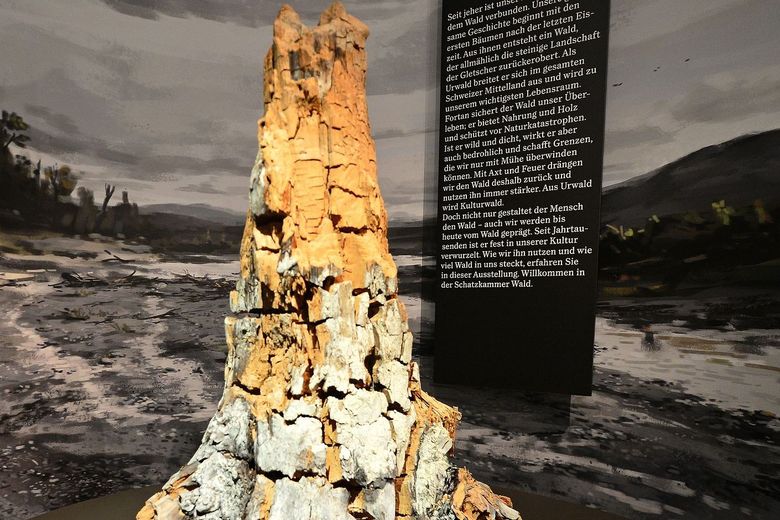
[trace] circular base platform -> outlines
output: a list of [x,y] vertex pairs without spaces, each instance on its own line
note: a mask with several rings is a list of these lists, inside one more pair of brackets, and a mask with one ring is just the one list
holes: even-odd
[[[107,520],[133,520],[146,499],[158,491],[160,486],[152,486],[144,488],[132,489],[108,496],[90,500],[76,504],[37,517],[33,520]],[[524,520],[624,520],[620,517],[562,501],[508,488],[493,487],[494,491],[510,497]]]

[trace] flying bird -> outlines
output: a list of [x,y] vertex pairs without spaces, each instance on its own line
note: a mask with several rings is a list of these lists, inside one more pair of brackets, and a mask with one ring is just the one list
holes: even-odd
[[623,85],[623,82],[619,82],[621,83],[615,83],[611,86],[615,87],[618,87]]

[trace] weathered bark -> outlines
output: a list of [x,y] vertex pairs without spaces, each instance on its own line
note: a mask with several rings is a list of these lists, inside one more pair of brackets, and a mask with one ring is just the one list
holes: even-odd
[[322,14],[318,27],[306,28],[291,7],[283,6],[274,25],[274,43],[265,60],[264,93],[265,115],[259,122],[259,153],[251,176],[250,203],[241,250],[241,276],[231,296],[231,316],[226,319],[227,353],[224,394],[195,455],[138,513],[138,520],[179,518],[275,520],[420,519],[519,519],[508,499],[496,495],[448,462],[460,413],[423,392],[412,356],[412,339],[404,306],[397,296],[397,270],[388,249],[386,213],[377,180],[374,142],[370,134],[365,93],[367,27],[335,3]]

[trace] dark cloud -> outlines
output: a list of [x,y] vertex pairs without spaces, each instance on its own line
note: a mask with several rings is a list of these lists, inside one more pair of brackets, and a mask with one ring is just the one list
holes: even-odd
[[[251,27],[255,27],[272,23],[280,7],[280,3],[272,0],[223,0],[216,2],[209,0],[102,0],[104,4],[123,14],[156,21],[162,15],[180,18],[196,17],[221,22],[230,22]],[[314,16],[317,11],[301,2],[290,2],[298,11],[302,16]]]
[[140,152],[127,152],[117,149],[105,141],[77,133],[68,135],[58,135],[44,130],[35,126],[31,126],[29,132],[31,140],[30,146],[38,150],[54,155],[80,154],[112,163],[126,165],[138,165]]
[[137,66],[149,55],[120,44],[113,43],[96,49],[90,56],[90,61],[96,70],[102,70],[106,72],[102,79],[106,87],[112,90],[115,98],[127,102],[138,102],[171,99],[176,93],[170,88],[151,86],[145,82],[136,80]]
[[605,145],[608,150],[612,150],[640,146],[663,144],[673,142],[674,138],[670,132],[655,126],[640,125],[636,127],[628,129],[609,129],[605,135]]
[[229,156],[214,158],[206,160],[182,155],[153,155],[143,159],[139,166],[144,169],[160,173],[177,172],[190,172],[199,174],[221,172],[248,177],[254,158],[248,153],[247,159],[239,159]]
[[[163,76],[162,86],[146,84],[138,75],[138,64],[153,64],[164,71],[165,62],[152,55],[114,43],[88,48],[47,33],[36,27],[25,25],[3,34],[3,42],[15,34],[22,42],[26,38],[35,42],[38,55],[48,52],[70,57],[72,67],[54,63],[37,76],[0,86],[0,100],[6,109],[18,111],[30,124],[31,147],[54,156],[69,155],[68,161],[104,162],[107,167],[128,177],[159,180],[171,172],[183,171],[201,173],[224,172],[237,175],[246,175],[256,148],[253,135],[255,113],[247,114],[245,107],[252,99],[237,88],[235,97],[220,95],[221,82],[212,83],[209,90],[201,84],[178,84]],[[227,69],[231,70],[232,64],[216,64],[217,78]],[[237,114],[246,118],[246,133],[236,124]],[[194,148],[200,157],[212,157],[204,161],[187,153]],[[249,157],[246,164],[231,157]],[[171,113],[149,108],[162,106]],[[212,159],[218,154],[224,154],[226,158]],[[205,99],[209,101],[207,110],[203,109]],[[85,78],[83,70],[90,71]],[[132,103],[132,112],[126,109]]]
[[[276,0],[103,0],[104,4],[126,15],[153,20],[157,20],[162,15],[180,18],[194,17],[223,22],[228,22],[251,27],[255,27],[272,24],[282,4],[290,4],[308,24],[318,19],[321,12],[328,6],[330,2],[314,2],[310,0],[288,0],[284,2]],[[358,2],[344,2],[348,10],[367,18],[373,18],[392,9],[401,9],[405,5],[419,0],[406,0],[391,2],[384,0],[363,0]]]
[[[111,100],[80,86],[63,68],[48,71],[43,77],[28,82],[6,87],[0,91],[0,100],[7,106],[24,99],[23,110],[11,105],[10,109],[18,111],[30,125],[31,146],[41,151],[53,154],[77,153],[115,163],[134,165],[138,163],[137,157],[148,152],[149,146],[138,144],[129,147],[128,141],[133,142],[133,131],[127,130],[121,146],[107,137],[122,131],[121,123],[112,116],[113,105]],[[122,88],[139,96],[146,92],[160,89],[150,89],[132,80],[108,74],[117,83],[122,83]],[[119,148],[130,148],[127,152],[122,152]],[[60,110],[66,111],[73,115],[63,114]]]
[[780,103],[780,75],[776,70],[766,72],[759,77],[751,79],[741,78],[734,78],[729,81],[724,81],[719,85],[708,83],[702,83],[695,87],[678,102],[672,106],[671,113],[679,121],[689,123],[709,122],[714,120],[721,121],[728,121],[743,120],[750,116],[765,113],[769,107],[777,107]]
[[398,29],[398,35],[387,42],[382,42],[381,55],[377,58],[372,59],[373,52],[370,39],[367,47],[370,68],[367,80],[367,90],[369,94],[407,93],[420,89],[430,88],[438,83],[438,57],[440,9],[433,9],[425,17]]
[[382,191],[385,202],[390,205],[401,205],[420,202],[423,197],[423,192],[420,185],[409,183],[382,183]]
[[179,188],[179,191],[192,192],[196,193],[209,194],[225,194],[229,193],[224,190],[218,188],[211,183],[204,181],[198,184],[192,184]]
[[[367,90],[368,94],[404,93],[423,88],[427,88],[436,83],[436,60],[440,11],[433,8],[429,14],[412,23],[397,27],[397,35],[381,43],[374,37],[369,39],[368,48],[371,71],[368,77]],[[104,4],[126,15],[155,20],[164,15],[180,18],[194,17],[254,27],[272,24],[282,3],[278,0],[225,0],[217,2],[210,0],[102,0]],[[399,0],[393,1],[379,0],[357,2],[345,2],[348,11],[372,26],[371,21],[382,21],[420,0]],[[288,1],[306,23],[315,23],[328,3],[330,2]]]
[[[70,117],[53,111],[43,106],[26,104],[24,116],[30,126],[28,133],[31,139],[30,145],[36,149],[55,155],[74,154],[82,154],[112,163],[126,165],[135,165],[139,163],[139,157],[145,150],[137,150],[130,152],[123,152],[104,140],[84,135]],[[57,132],[47,131],[46,126]]]
[[[124,101],[160,100],[171,96],[168,89],[151,86],[136,78],[136,66],[149,56],[142,52],[114,42],[109,43],[101,42],[92,47],[77,43],[65,37],[58,36],[36,25],[18,24],[4,29],[2,44],[9,47],[8,52],[22,53],[36,66],[46,63],[50,64],[52,55],[63,57],[57,68],[50,68],[44,77],[39,77],[34,81],[9,87],[8,92],[18,91],[29,96],[39,97],[48,102],[29,103],[41,107],[50,103],[52,99],[58,101],[69,98],[75,93],[79,102],[91,100],[84,99],[81,84],[91,81],[100,84],[104,95],[112,95]],[[83,67],[89,67],[91,77],[79,77],[77,72],[70,69],[78,69],[83,73]]]
[[58,130],[72,135],[79,134],[79,129],[73,120],[66,115],[53,112],[45,106],[27,104],[24,106],[25,114],[33,116],[46,121],[50,126]]
[[395,138],[428,133],[432,131],[421,130],[417,130],[407,131],[396,128],[391,128],[383,130],[377,131],[372,132],[374,140],[377,140]]
[[32,147],[53,155],[77,154],[125,167],[131,166],[126,176],[152,181],[158,181],[167,178],[170,174],[183,172],[198,174],[206,174],[218,172],[247,177],[252,163],[251,159],[242,160],[231,156],[205,159],[184,155],[167,155],[155,153],[150,146],[138,144],[131,145],[126,143],[120,147],[104,140],[79,134],[67,135],[57,135],[32,126],[29,132]]
[[611,4],[610,23],[610,28],[613,29],[620,28],[629,24],[634,10],[642,4],[647,2],[647,0],[612,0]]

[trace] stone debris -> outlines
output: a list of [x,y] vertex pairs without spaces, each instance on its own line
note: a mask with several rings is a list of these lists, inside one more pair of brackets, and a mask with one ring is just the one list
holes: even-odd
[[219,520],[237,519],[241,517],[252,492],[252,488],[254,472],[247,462],[219,452],[215,452],[199,464],[188,480],[188,485],[193,488],[179,496],[179,505],[185,517]]
[[476,481],[466,469],[460,468],[457,477],[458,484],[452,495],[453,509],[458,520],[489,520],[503,518],[509,520],[521,519],[519,513],[511,508],[511,501],[506,497],[494,494],[488,486]]
[[259,517],[271,520],[287,520],[300,518],[326,520],[357,520],[348,511],[350,496],[348,489],[341,487],[335,487],[323,478],[304,477],[299,480],[284,478],[276,482],[267,517]]
[[258,122],[259,152],[250,176],[249,208],[241,248],[241,274],[230,299],[231,314],[225,321],[227,350],[224,394],[195,454],[138,513],[137,520],[200,518],[214,520],[362,520],[366,519],[477,520],[520,518],[509,502],[449,463],[460,413],[421,390],[418,368],[412,360],[412,338],[403,304],[398,298],[397,269],[388,249],[387,218],[377,179],[375,149],[369,126],[365,92],[366,64],[365,43],[369,30],[336,2],[323,13],[316,28],[305,27],[292,7],[283,6],[274,24],[274,40],[264,64],[264,116]]
[[325,469],[326,447],[323,441],[323,424],[319,419],[310,417],[298,417],[293,423],[288,423],[282,416],[273,414],[269,420],[258,420],[255,447],[255,460],[257,468],[265,474],[279,472],[291,478],[298,472],[302,472],[325,475]]

